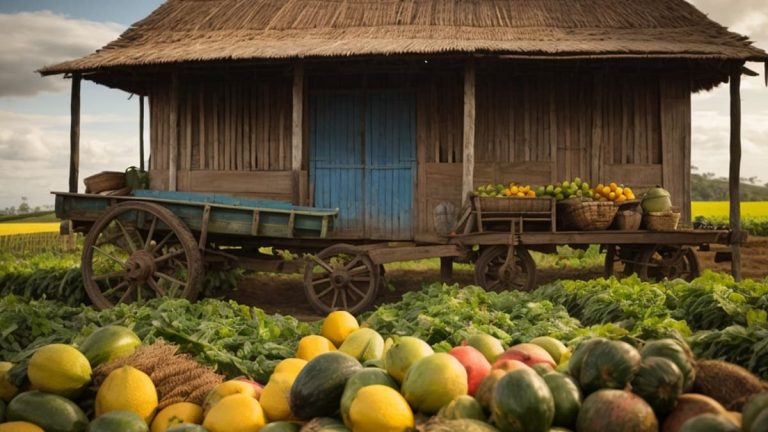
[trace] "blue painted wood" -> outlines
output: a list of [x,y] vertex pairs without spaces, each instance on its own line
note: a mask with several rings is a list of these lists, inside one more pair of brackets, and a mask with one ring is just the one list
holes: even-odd
[[314,195],[314,205],[322,207],[337,207],[340,211],[335,224],[335,234],[381,239],[410,239],[413,234],[413,195],[416,166],[416,119],[414,94],[400,91],[376,91],[365,94],[358,92],[318,93],[310,97],[310,144],[309,179]]
[[149,190],[133,190],[133,196],[165,200],[197,202],[239,207],[292,210],[323,213],[330,214],[335,214],[338,210],[334,208],[323,208],[300,206],[293,205],[282,201],[262,199],[244,198],[226,194],[171,191]]

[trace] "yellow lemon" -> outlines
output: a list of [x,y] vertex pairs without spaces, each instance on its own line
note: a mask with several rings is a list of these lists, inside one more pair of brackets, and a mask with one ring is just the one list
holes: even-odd
[[307,361],[299,358],[286,358],[278,363],[274,369],[273,374],[284,373],[291,375],[295,378],[299,373],[303,367],[307,364]]
[[23,421],[12,421],[14,422],[0,423],[0,432],[45,432],[44,430],[35,424]]
[[201,424],[203,417],[203,412],[202,407],[196,404],[188,402],[180,402],[168,406],[159,411],[151,423],[151,432],[163,432],[172,427],[185,423]]
[[207,395],[203,403],[203,407],[204,415],[207,415],[211,408],[225,397],[236,394],[243,394],[252,398],[257,399],[258,397],[255,386],[241,380],[233,379],[221,383],[215,386]]
[[337,347],[341,345],[348,335],[359,328],[359,325],[355,317],[346,311],[332,311],[324,320],[321,330],[321,335],[329,340]]
[[131,366],[124,366],[111,372],[98,389],[95,404],[95,412],[96,416],[115,410],[125,410],[132,411],[140,415],[148,423],[158,406],[158,398],[156,388],[149,376],[143,372]]
[[18,389],[10,380],[8,374],[9,370],[14,366],[11,362],[0,362],[0,399],[9,402],[18,393]]
[[412,410],[403,396],[397,391],[386,385],[375,384],[361,388],[350,405],[349,420],[351,424],[347,425],[355,432],[404,432],[414,427],[414,418]]
[[290,404],[290,393],[291,387],[296,377],[285,373],[274,373],[265,387],[259,401],[266,415],[270,422],[289,419],[291,417]]
[[336,351],[336,348],[332,341],[322,336],[314,335],[310,335],[302,338],[299,342],[296,354],[296,357],[308,361],[321,354],[331,351]]
[[92,371],[88,359],[79,351],[71,345],[59,344],[49,344],[37,350],[30,359],[27,373],[30,383],[35,388],[47,392],[70,398],[79,395],[91,380]]
[[256,432],[266,424],[264,413],[258,401],[253,398],[243,394],[236,394],[225,397],[217,404],[216,404],[206,416],[202,426],[211,432]]

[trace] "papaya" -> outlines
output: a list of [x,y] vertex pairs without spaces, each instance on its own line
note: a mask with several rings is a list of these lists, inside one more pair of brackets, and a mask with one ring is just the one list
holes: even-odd
[[402,382],[407,371],[413,363],[424,357],[434,354],[434,351],[430,345],[418,338],[409,336],[404,336],[395,340],[388,345],[385,342],[385,351],[383,357],[385,369],[394,379],[400,383]]
[[662,357],[648,357],[642,361],[638,370],[631,384],[633,392],[642,397],[653,409],[657,416],[661,417],[673,409],[676,403],[677,399],[681,394],[684,380],[682,374],[677,366],[671,361]]
[[380,360],[383,354],[384,346],[384,341],[381,335],[374,330],[369,328],[363,328],[353,332],[347,336],[338,350],[354,357],[359,361],[363,362],[371,360]]
[[33,423],[22,421],[16,421],[10,422],[0,423],[0,432],[46,432],[41,428]]
[[693,385],[695,380],[695,374],[694,361],[692,355],[686,346],[674,339],[662,339],[649,342],[643,347],[640,353],[642,358],[655,357],[662,357],[674,362],[682,374],[683,378],[683,392],[689,392]]
[[748,399],[742,410],[742,427],[745,432],[753,432],[751,425],[757,417],[762,411],[768,411],[768,392],[764,392],[753,396]]
[[115,325],[110,325],[99,328],[90,335],[80,344],[78,348],[86,357],[90,363],[92,368],[115,359],[130,355],[141,343],[139,337],[131,330],[126,327]]
[[724,415],[721,415],[708,413],[696,416],[689,419],[680,427],[679,432],[740,432],[741,428],[730,418]]
[[36,424],[48,432],[76,432],[85,431],[88,424],[88,420],[84,413],[75,403],[64,397],[35,390],[20,393],[8,404],[6,417],[8,421],[25,421]]
[[576,432],[616,431],[629,432],[658,432],[658,421],[651,407],[640,397],[630,392],[614,389],[603,389],[595,392],[587,397],[584,401],[577,417]]
[[354,358],[347,354],[336,351],[320,354],[309,361],[299,373],[291,387],[290,396],[290,409],[297,419],[308,420],[317,417],[329,417],[338,413],[343,392],[348,378],[362,368],[361,364]]
[[403,378],[401,390],[402,394],[414,410],[426,414],[435,414],[457,396],[467,394],[468,388],[467,372],[464,367],[456,358],[446,353],[437,353],[422,358],[414,362],[410,367]]
[[439,417],[447,420],[464,419],[472,419],[484,421],[486,417],[482,407],[474,397],[467,395],[460,395],[452,400],[451,402],[441,408],[437,415]]
[[492,405],[492,417],[494,422],[501,430],[513,432],[546,432],[551,427],[555,413],[555,405],[552,393],[544,380],[531,368],[511,371],[500,378],[493,393]]
[[579,380],[580,388],[587,394],[603,388],[613,389],[623,389],[632,381],[641,361],[641,356],[635,348],[623,341],[602,341],[595,344],[584,357],[580,370]]
[[582,403],[582,398],[581,391],[573,379],[569,376],[561,373],[554,372],[541,376],[551,391],[555,405],[555,414],[552,425],[570,428],[574,426]]
[[112,432],[116,431],[127,432],[149,432],[147,424],[141,416],[132,411],[120,410],[115,411],[111,411],[99,416],[93,420],[88,427],[87,432]]

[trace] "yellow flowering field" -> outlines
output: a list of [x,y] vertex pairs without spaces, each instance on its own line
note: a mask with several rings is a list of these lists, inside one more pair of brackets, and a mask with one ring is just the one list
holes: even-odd
[[[727,218],[729,214],[729,203],[726,201],[694,201],[692,204],[692,217],[703,216],[709,218]],[[741,202],[741,214],[742,218],[751,218],[768,217],[768,201],[758,201],[754,202]]]
[[53,232],[58,232],[60,223],[56,222],[23,223],[17,223],[9,222],[9,223],[0,223],[0,236],[8,235]]

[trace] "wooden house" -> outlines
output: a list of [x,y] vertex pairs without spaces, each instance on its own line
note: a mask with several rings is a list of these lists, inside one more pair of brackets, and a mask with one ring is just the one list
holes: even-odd
[[[738,81],[745,61],[768,61],[768,54],[715,22],[683,0],[170,0],[103,48],[83,58],[43,68],[42,75],[67,74],[73,82],[73,188],[77,188],[77,135],[81,78],[149,98],[151,189],[224,193],[341,209],[334,235],[339,238],[429,241],[434,238],[433,208],[447,200],[459,206],[476,185],[509,181],[542,184],[579,176],[594,183],[616,180],[638,188],[659,184],[668,189],[686,221],[690,216],[691,94],[730,81],[735,87],[738,112]],[[733,167],[738,182],[738,153]]]

